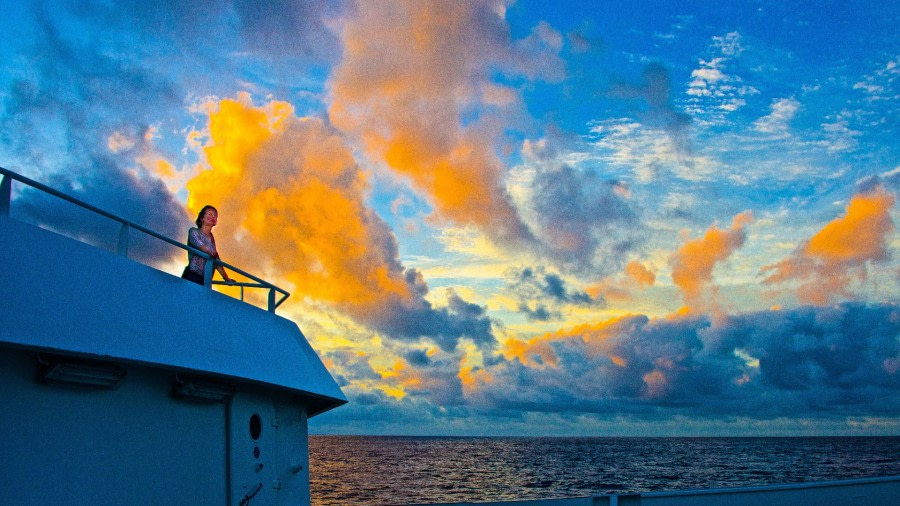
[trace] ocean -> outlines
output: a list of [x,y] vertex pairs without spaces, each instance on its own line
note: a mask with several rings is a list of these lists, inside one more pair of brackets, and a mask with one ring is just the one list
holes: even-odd
[[540,499],[669,490],[732,487],[900,475],[900,437],[678,438],[440,437],[309,436],[312,505],[389,505],[422,503]]

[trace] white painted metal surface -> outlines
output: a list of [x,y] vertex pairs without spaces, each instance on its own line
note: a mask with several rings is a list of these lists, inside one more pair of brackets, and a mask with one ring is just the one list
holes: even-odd
[[777,505],[810,506],[846,506],[850,505],[889,506],[900,505],[900,476],[874,478],[735,488],[675,491],[620,495],[608,495],[589,497],[515,501],[441,504],[441,506],[459,506],[476,504],[480,506],[706,506],[748,506]]
[[0,347],[0,423],[5,433],[0,443],[0,505],[227,504],[225,403],[200,404],[174,400],[171,395],[171,380],[159,371],[143,367],[127,366],[127,378],[115,390],[91,389],[44,385],[35,380],[35,358],[31,352]]
[[277,315],[117,255],[18,221],[0,212],[0,402],[0,423],[5,435],[0,441],[0,504],[31,505],[60,504],[217,504],[289,505],[309,503],[307,418],[347,402],[345,397],[295,324]]
[[133,261],[5,216],[0,216],[0,266],[4,266],[0,292],[0,345],[39,350],[64,350],[69,353],[161,366],[186,371],[197,371],[286,389],[311,396],[310,415],[315,414],[347,402],[345,397],[295,323],[274,314]]

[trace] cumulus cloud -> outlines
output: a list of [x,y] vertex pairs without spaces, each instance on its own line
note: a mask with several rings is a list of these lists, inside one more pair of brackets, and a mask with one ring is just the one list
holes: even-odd
[[435,308],[425,297],[430,290],[420,272],[400,264],[396,239],[387,224],[365,203],[366,181],[343,137],[318,118],[297,118],[289,103],[274,101],[256,108],[245,94],[237,100],[223,100],[215,105],[209,119],[209,135],[204,150],[209,167],[188,183],[188,208],[196,213],[205,203],[217,206],[221,215],[217,230],[223,259],[236,265],[249,266],[288,280],[294,287],[295,296],[307,297],[327,304],[393,339],[415,341],[427,336],[444,349],[452,350],[463,336],[482,346],[492,346],[495,340],[484,308],[467,302],[451,292],[447,307]]
[[728,71],[729,63],[739,57],[745,51],[739,32],[731,32],[723,36],[713,37],[710,51],[714,54],[707,59],[700,59],[698,68],[692,71],[691,78],[686,93],[690,98],[686,110],[694,116],[701,117],[706,121],[721,122],[726,115],[739,109],[746,105],[746,97],[760,93],[757,89],[744,83],[740,77]]
[[682,153],[687,153],[691,152],[687,129],[691,122],[691,117],[676,109],[671,100],[671,87],[669,73],[665,67],[658,63],[650,63],[643,72],[643,82],[636,84],[621,83],[612,87],[611,92],[613,96],[632,99],[639,99],[646,103],[646,109],[643,116],[643,122],[648,126],[662,129],[667,133],[674,146]]
[[862,135],[861,131],[853,129],[851,125],[852,114],[848,111],[843,111],[835,117],[829,118],[833,120],[821,125],[824,140],[819,143],[830,153],[835,153],[854,150],[858,146],[859,142],[858,138]]
[[718,83],[727,79],[727,76],[719,68],[724,59],[720,58],[716,58],[709,61],[700,61],[701,67],[691,72],[692,80],[689,85],[688,94],[696,96],[712,96],[714,92],[710,89]]
[[895,92],[900,74],[900,57],[894,56],[883,67],[878,69],[873,73],[864,77],[862,80],[853,85],[853,90],[862,90],[866,95],[867,101],[873,102],[892,99],[896,96]]
[[[187,225],[191,222],[183,208],[159,179],[138,175],[131,171],[122,170],[113,160],[98,155],[88,170],[52,174],[42,178],[42,183],[88,204],[171,238],[186,236]],[[12,214],[35,224],[112,251],[117,251],[121,224],[31,187],[24,187],[13,203]],[[162,264],[173,257],[184,253],[166,243],[137,231],[130,231],[128,237],[128,257],[150,264]]]
[[585,325],[524,341],[511,339],[500,349],[507,360],[489,370],[499,388],[484,387],[467,398],[472,405],[490,406],[494,409],[628,414],[652,419],[680,414],[699,417],[738,416],[765,419],[805,412],[815,416],[890,415],[900,396],[900,374],[894,364],[900,350],[900,309],[895,305],[850,304],[825,308],[806,307],[788,311],[762,311],[710,321],[706,316],[674,319],[650,319],[643,315],[627,316],[592,325]]
[[491,73],[498,70],[529,79],[558,79],[564,74],[558,54],[562,38],[543,23],[525,40],[513,41],[503,16],[506,3],[492,0],[468,2],[446,2],[436,0],[386,3],[358,2],[344,21],[342,32],[344,56],[330,78],[330,118],[337,127],[360,138],[368,155],[408,178],[416,189],[429,197],[436,215],[459,225],[475,225],[488,233],[497,242],[516,245],[533,239],[510,200],[504,184],[504,166],[495,153],[494,140],[499,132],[493,122],[506,108],[501,104],[520,104],[515,92],[490,81]]
[[754,128],[758,131],[765,133],[783,135],[787,133],[789,127],[789,123],[796,114],[800,106],[799,102],[792,98],[783,98],[773,101],[770,107],[770,113],[754,122]]
[[713,270],[715,265],[728,259],[734,251],[743,246],[746,236],[744,227],[753,220],[751,212],[747,211],[734,217],[730,230],[723,230],[714,225],[700,238],[686,242],[671,258],[672,274],[673,281],[681,290],[688,310],[699,311],[715,308],[716,289],[712,282]]
[[446,353],[436,352],[425,362],[419,354],[413,353],[411,361],[397,363],[391,373],[395,377],[405,396],[425,399],[434,405],[444,407],[456,406],[464,404],[463,385],[460,375],[460,361],[455,355]]
[[857,185],[857,191],[864,194],[878,191],[881,186],[884,190],[893,194],[900,192],[900,167],[897,167],[892,170],[887,171],[881,174],[877,174],[863,178]]
[[535,229],[539,231],[544,254],[566,268],[578,272],[608,272],[618,270],[620,260],[639,243],[639,225],[636,214],[627,200],[626,186],[616,181],[603,180],[593,171],[576,169],[567,165],[538,172],[531,185],[531,205],[535,212]]
[[643,264],[637,261],[631,261],[626,264],[623,272],[616,276],[611,276],[588,287],[586,291],[596,298],[601,298],[611,301],[630,301],[635,297],[634,292],[654,285],[656,278],[656,274]]
[[326,362],[329,368],[336,376],[336,380],[341,387],[344,387],[356,383],[375,381],[382,379],[382,375],[375,371],[369,362],[369,358],[365,353],[348,350],[334,350],[323,355],[323,358]]
[[[177,103],[177,86],[158,72],[131,59],[99,50],[89,32],[77,39],[60,26],[56,8],[63,12],[73,6],[62,4],[51,9],[46,5],[34,2],[27,11],[33,18],[33,45],[27,46],[21,56],[28,59],[29,72],[14,74],[10,89],[5,93],[0,122],[0,147],[15,161],[8,168],[17,169],[55,189],[170,237],[181,237],[189,220],[183,209],[153,170],[138,170],[143,165],[157,169],[169,164],[165,157],[156,153],[143,135],[150,130],[152,111]],[[25,189],[17,198],[13,211],[29,221],[108,249],[116,250],[120,228],[116,223],[41,192]],[[162,263],[179,253],[164,243],[133,231],[129,236],[129,252],[131,257],[147,263]],[[129,133],[116,136],[117,131]]]
[[558,273],[548,273],[544,267],[525,267],[507,273],[508,287],[518,301],[518,310],[533,320],[545,321],[562,318],[562,313],[558,308],[563,305],[572,305],[585,306],[594,305],[603,306],[604,300],[600,297],[591,296],[587,292],[568,287],[566,282]]
[[670,174],[682,179],[693,182],[709,181],[716,174],[720,167],[718,162],[709,156],[697,154],[687,157],[669,139],[666,135],[660,135],[659,130],[647,127],[629,118],[615,118],[615,119],[592,122],[591,133],[597,136],[593,144],[599,157],[612,167],[633,173],[637,183],[649,183],[668,180]]
[[763,267],[762,272],[769,273],[763,282],[770,285],[789,283],[795,284],[799,299],[803,302],[824,305],[838,298],[851,296],[850,287],[854,280],[864,280],[867,276],[867,265],[890,259],[890,238],[895,228],[890,212],[896,199],[880,185],[853,196],[843,215],[834,219],[809,239],[805,241],[786,259]]
[[[197,2],[176,0],[152,3],[127,0],[113,4],[73,2],[30,2],[23,10],[32,29],[20,55],[28,72],[12,72],[11,88],[4,90],[0,121],[0,148],[15,161],[6,160],[9,168],[23,167],[23,172],[76,197],[173,238],[181,239],[190,220],[162,180],[181,182],[185,177],[171,161],[175,154],[152,144],[159,132],[158,123],[181,118],[187,92],[182,86],[195,77],[210,80],[209,65],[222,72],[222,57],[206,54],[204,47],[230,48],[236,52],[259,50],[274,58],[274,49],[284,49],[282,56],[324,49],[336,52],[336,38],[329,41],[322,14],[312,15],[321,2],[267,2],[264,15],[244,1]],[[114,225],[36,192],[25,191],[16,206],[33,221],[104,247],[114,247],[119,233]],[[131,232],[130,256],[151,263],[164,261],[175,253],[157,240]],[[168,66],[180,69],[179,73],[163,73]],[[233,37],[235,25],[246,37]],[[231,78],[213,81],[232,85]],[[323,60],[323,54],[306,58]]]
[[630,261],[625,268],[625,273],[629,278],[640,286],[652,286],[655,281],[655,274],[645,266],[639,262],[635,261]]
[[740,36],[739,32],[730,32],[723,36],[713,36],[713,46],[721,51],[722,54],[730,57],[739,56],[745,49]]
[[775,420],[803,412],[810,419],[893,416],[900,395],[900,308],[895,304],[845,304],[827,307],[805,307],[789,310],[769,310],[711,319],[707,316],[652,319],[642,315],[629,315],[557,331],[529,339],[507,339],[499,349],[499,359],[472,368],[462,354],[433,353],[427,361],[399,362],[390,373],[404,388],[403,403],[382,399],[378,404],[399,410],[409,403],[425,402],[424,412],[436,409],[461,409],[467,415],[477,412],[493,420],[498,416],[522,416],[531,413],[594,414],[611,419],[668,420],[681,416],[699,419],[744,418],[752,420]]

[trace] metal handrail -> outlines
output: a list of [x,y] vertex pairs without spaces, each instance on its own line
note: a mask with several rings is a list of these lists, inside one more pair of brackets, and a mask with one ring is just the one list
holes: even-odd
[[[121,224],[118,243],[118,253],[127,258],[129,229],[133,229],[182,249],[206,259],[206,267],[204,275],[205,285],[211,289],[213,284],[240,287],[242,301],[245,287],[250,288],[263,288],[269,290],[268,299],[268,311],[273,312],[291,295],[283,289],[245,271],[215,258],[204,252],[186,244],[164,236],[154,231],[113,214],[7,169],[0,167],[0,173],[3,177],[0,181],[0,215],[9,215],[11,204],[11,181],[15,180],[54,196],[62,199]],[[252,280],[257,283],[212,281],[212,277],[215,268],[220,266],[225,267]],[[282,296],[276,301],[276,292]]]

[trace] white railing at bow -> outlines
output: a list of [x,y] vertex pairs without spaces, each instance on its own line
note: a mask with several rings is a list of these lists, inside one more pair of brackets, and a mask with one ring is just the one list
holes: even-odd
[[[142,226],[86,203],[47,186],[4,168],[0,167],[0,215],[9,215],[11,206],[11,184],[14,180],[74,204],[94,213],[119,223],[121,227],[119,233],[117,250],[119,254],[127,257],[130,230],[135,230],[142,233],[207,259],[204,276],[205,286],[209,287],[213,284],[239,287],[241,300],[244,300],[244,288],[259,288],[268,290],[268,310],[272,312],[286,300],[290,294],[277,286],[218,259],[211,258],[207,253],[170,238],[164,236]],[[254,282],[229,282],[212,280],[214,269],[219,266],[223,266],[253,281]],[[279,299],[276,294],[280,295]]]

